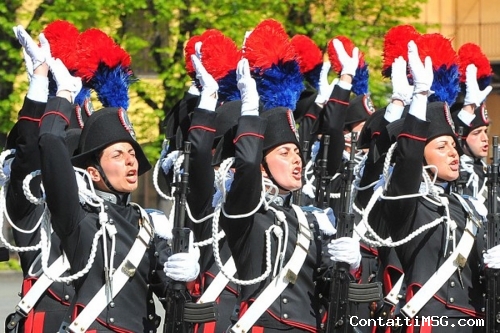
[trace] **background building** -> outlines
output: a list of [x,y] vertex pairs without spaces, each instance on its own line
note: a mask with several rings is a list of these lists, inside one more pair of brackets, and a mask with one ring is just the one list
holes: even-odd
[[428,0],[428,3],[422,5],[422,12],[418,21],[429,26],[428,32],[438,32],[451,39],[455,50],[458,50],[461,45],[470,42],[478,44],[490,61],[494,73],[492,81],[493,90],[488,97],[486,103],[488,112],[491,122],[489,131],[490,137],[494,135],[500,135],[500,15],[499,17],[500,3],[498,0]]

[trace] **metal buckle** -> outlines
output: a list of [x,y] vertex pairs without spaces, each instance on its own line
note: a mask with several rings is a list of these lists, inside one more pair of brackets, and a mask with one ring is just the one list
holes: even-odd
[[134,276],[136,271],[136,267],[128,260],[127,260],[122,267],[122,269],[121,269],[123,273],[130,277],[130,278]]

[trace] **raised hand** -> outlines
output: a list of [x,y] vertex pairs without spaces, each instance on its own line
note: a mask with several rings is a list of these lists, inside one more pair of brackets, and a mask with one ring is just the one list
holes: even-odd
[[249,63],[247,59],[243,58],[238,62],[236,74],[237,82],[237,86],[240,91],[242,103],[241,111],[241,115],[258,115],[259,103],[259,97],[255,81],[252,77],[250,71]]

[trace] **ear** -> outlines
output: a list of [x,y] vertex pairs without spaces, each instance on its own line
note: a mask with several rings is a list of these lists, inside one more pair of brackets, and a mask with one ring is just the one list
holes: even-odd
[[268,174],[267,173],[266,169],[263,164],[260,164],[260,167],[263,177],[268,178],[270,178]]
[[90,166],[86,169],[89,174],[90,175],[93,182],[99,182],[101,180],[101,176],[99,172],[95,167]]

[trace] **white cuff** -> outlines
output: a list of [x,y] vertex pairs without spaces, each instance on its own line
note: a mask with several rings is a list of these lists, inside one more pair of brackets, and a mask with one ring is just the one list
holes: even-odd
[[213,96],[205,94],[202,93],[200,99],[198,106],[198,108],[199,108],[210,111],[215,111],[216,106],[217,102],[217,98],[214,98]]
[[28,99],[38,102],[46,103],[48,99],[49,88],[48,90],[49,82],[48,77],[41,75],[34,74],[31,79],[27,95]]
[[424,121],[426,121],[426,115],[428,99],[428,96],[424,94],[416,93],[418,94],[414,94],[411,104],[410,103],[409,113],[418,118]]
[[337,84],[337,85],[343,89],[351,91],[350,90],[352,89],[352,85],[351,83],[347,83],[346,81],[339,80]]
[[402,115],[404,110],[404,106],[395,104],[394,103],[390,103],[386,108],[385,115],[384,113],[384,118],[390,123],[401,118]]
[[462,122],[468,126],[470,126],[470,125],[476,116],[475,114],[472,114],[462,109],[462,111],[461,109],[457,115],[457,116]]

